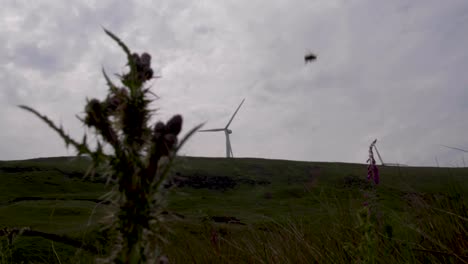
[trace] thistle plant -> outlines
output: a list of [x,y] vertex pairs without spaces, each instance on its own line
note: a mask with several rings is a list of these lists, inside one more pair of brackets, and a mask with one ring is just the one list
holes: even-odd
[[[168,174],[168,171],[177,152],[183,144],[200,126],[195,127],[179,142],[178,136],[181,132],[183,120],[180,115],[175,115],[166,122],[158,122],[152,127],[149,122],[153,112],[149,107],[152,101],[150,89],[145,87],[145,83],[154,78],[151,66],[151,56],[147,53],[138,54],[132,53],[129,49],[119,38],[109,31],[103,30],[110,37],[120,46],[127,56],[129,71],[122,75],[118,75],[122,85],[115,85],[103,69],[103,74],[109,88],[107,97],[103,100],[95,99],[87,100],[84,118],[78,117],[86,126],[94,130],[97,136],[96,146],[92,147],[88,144],[86,134],[80,142],[73,139],[60,127],[56,125],[46,116],[42,115],[32,108],[25,106],[20,107],[36,115],[60,135],[67,147],[71,145],[76,150],[78,155],[89,155],[92,159],[91,171],[104,170],[104,174],[108,181],[116,184],[114,190],[107,197],[117,208],[111,219],[109,226],[117,235],[109,256],[101,261],[108,263],[155,263],[160,255],[159,247],[161,242],[159,232],[161,225],[160,211],[164,196],[161,192],[163,183]],[[105,151],[104,146],[110,146],[113,151]]]

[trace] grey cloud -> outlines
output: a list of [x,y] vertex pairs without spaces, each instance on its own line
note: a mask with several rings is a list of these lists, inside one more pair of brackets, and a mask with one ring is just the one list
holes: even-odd
[[10,56],[9,60],[14,62],[17,67],[24,68],[31,68],[36,69],[42,71],[50,72],[54,72],[61,69],[64,65],[65,59],[62,60],[61,55],[55,53],[57,49],[50,49],[46,50],[38,47],[34,44],[25,44],[23,43],[16,46],[12,52],[13,56]]
[[[99,71],[103,65],[109,73],[122,72],[125,58],[117,46],[101,32],[101,25],[113,31],[138,52],[147,51],[152,54],[156,72],[164,78],[153,82],[153,91],[161,97],[154,105],[162,109],[154,119],[166,119],[177,112],[184,115],[184,131],[207,120],[206,127],[222,126],[243,97],[247,97],[245,104],[232,124],[232,142],[235,155],[305,160],[365,162],[368,144],[376,137],[385,161],[434,166],[435,155],[443,166],[460,159],[460,153],[438,148],[437,143],[465,147],[468,141],[464,134],[468,127],[464,120],[468,113],[467,76],[464,72],[468,63],[465,47],[468,41],[464,33],[468,20],[464,12],[468,7],[465,1],[452,1],[448,3],[432,0],[421,3],[402,1],[379,3],[368,0],[346,1],[239,1],[225,2],[167,1],[155,3],[151,1],[97,1],[89,3],[43,2],[21,6],[15,2],[8,3],[3,10],[0,31],[7,49],[0,51],[0,60],[5,61],[0,74],[0,82],[11,88],[0,89],[0,100],[8,105],[7,112],[0,112],[0,120],[13,131],[0,137],[0,159],[53,155],[67,153],[58,139],[43,125],[13,106],[17,103],[26,103],[37,107],[55,120],[60,120],[77,137],[83,130],[73,115],[81,111],[85,97],[99,97],[104,95],[106,88]],[[189,155],[224,156],[224,135],[197,135],[189,143],[183,152]],[[307,52],[316,52],[319,59],[315,62],[304,66],[303,55]],[[52,136],[45,150],[38,139]],[[18,131],[34,129],[37,135],[33,136]],[[13,148],[18,145],[28,146],[22,152]]]

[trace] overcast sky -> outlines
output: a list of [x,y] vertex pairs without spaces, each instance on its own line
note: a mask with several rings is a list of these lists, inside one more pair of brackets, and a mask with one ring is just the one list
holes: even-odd
[[[375,138],[384,161],[414,165],[435,166],[436,155],[441,166],[462,166],[462,152],[444,148],[440,144],[468,149],[468,0],[385,1],[365,0],[247,0],[240,0],[78,1],[2,1],[0,12],[0,125],[0,160],[21,159],[74,154],[51,129],[33,115],[18,108],[17,104],[25,104],[35,108],[63,126],[76,138],[80,138],[85,130],[75,116],[83,112],[86,97],[104,98],[107,88],[100,71],[102,66],[110,73],[124,72],[125,57],[115,43],[103,33],[102,27],[106,27],[124,40],[132,50],[139,52],[148,51],[153,57],[153,68],[163,78],[152,81],[152,91],[161,96],[155,105],[161,109],[155,119],[166,120],[178,112],[184,116],[184,133],[199,123],[207,122],[204,128],[223,127],[244,97],[246,101],[230,126],[233,151],[236,157],[253,157],[313,161],[366,162],[369,143]],[[224,133],[197,133],[182,150],[183,155],[225,157]],[[305,66],[304,55],[309,52],[317,53],[318,60]]]

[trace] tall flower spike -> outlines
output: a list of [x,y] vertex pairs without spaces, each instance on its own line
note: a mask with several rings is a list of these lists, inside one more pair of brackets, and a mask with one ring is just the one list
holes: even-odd
[[378,168],[375,161],[373,153],[373,149],[376,143],[377,139],[375,139],[371,144],[369,147],[369,157],[367,161],[368,162],[369,162],[367,174],[367,179],[370,180],[368,181],[373,180],[376,185],[379,184],[380,181]]

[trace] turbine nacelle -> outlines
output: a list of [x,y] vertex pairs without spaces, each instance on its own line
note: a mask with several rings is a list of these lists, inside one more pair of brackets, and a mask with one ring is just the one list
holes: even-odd
[[223,131],[225,132],[226,140],[226,157],[228,158],[233,157],[233,153],[229,137],[229,134],[232,134],[232,130],[228,129],[229,126],[233,120],[238,111],[242,105],[245,99],[246,98],[244,98],[232,116],[225,127],[223,128],[210,129],[200,130],[197,132],[214,132]]

